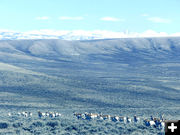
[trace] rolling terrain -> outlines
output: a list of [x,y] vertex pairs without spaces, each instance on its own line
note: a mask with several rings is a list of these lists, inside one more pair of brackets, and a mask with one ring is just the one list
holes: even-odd
[[88,40],[70,41],[55,39],[17,40],[0,40],[0,109],[4,116],[5,112],[21,110],[28,110],[34,112],[38,110],[58,110],[70,117],[74,111],[79,112],[101,112],[111,114],[117,114],[130,116],[137,115],[144,117],[148,117],[151,115],[158,116],[165,113],[165,118],[170,119],[180,119],[180,38],[176,37],[164,38],[137,38]]

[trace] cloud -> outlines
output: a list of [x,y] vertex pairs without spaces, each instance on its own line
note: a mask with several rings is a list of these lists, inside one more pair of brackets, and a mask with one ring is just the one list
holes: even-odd
[[65,16],[61,16],[60,18],[59,16],[59,20],[83,20],[84,18],[80,16],[74,17]]
[[36,20],[46,20],[50,19],[50,18],[46,16],[41,16],[43,17],[36,17]]
[[100,18],[100,20],[105,21],[111,21],[115,22],[120,21],[124,21],[124,19],[121,19],[113,17],[102,17],[104,18]]
[[170,23],[173,22],[169,19],[162,18],[158,17],[150,17],[148,18],[147,19],[147,20],[155,23]]

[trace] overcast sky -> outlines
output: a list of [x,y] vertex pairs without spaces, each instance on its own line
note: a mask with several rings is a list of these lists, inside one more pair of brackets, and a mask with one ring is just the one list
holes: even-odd
[[142,32],[150,29],[159,32],[173,33],[180,32],[180,0],[0,0],[0,29],[13,30],[22,32],[34,30],[48,29],[59,30],[106,30],[118,32],[128,30],[132,32]]

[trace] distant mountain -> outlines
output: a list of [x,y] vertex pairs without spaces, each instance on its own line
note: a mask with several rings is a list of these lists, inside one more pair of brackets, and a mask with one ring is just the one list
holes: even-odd
[[[92,61],[93,62],[98,62],[102,61],[103,63],[109,61],[117,63],[136,63],[139,61],[147,63],[151,63],[156,61],[160,61],[175,60],[179,61],[180,57],[180,38],[176,37],[167,38],[163,37],[159,38],[131,38],[109,39],[83,40],[70,41],[66,40],[54,39],[45,39],[23,40],[0,40],[0,56],[1,60],[5,60],[6,61],[14,59],[14,61],[18,60],[19,58],[24,59],[31,59],[27,57],[33,57],[46,59],[51,60],[57,60],[80,61],[84,63]],[[4,56],[8,54],[8,57],[12,57],[12,59],[8,59]],[[13,58],[17,57],[14,55],[20,55],[15,59]]]
[[19,32],[4,30],[0,30],[0,40],[4,40],[23,39],[54,39],[73,40],[86,40],[99,39],[118,38],[126,38],[145,37],[169,37],[180,36],[180,33],[169,34],[162,32],[158,33],[154,31],[150,30],[148,30],[142,33],[128,32],[129,31],[124,32],[120,32],[104,31],[100,30],[92,31],[76,30],[72,31],[62,31],[48,30],[44,30],[24,32]]

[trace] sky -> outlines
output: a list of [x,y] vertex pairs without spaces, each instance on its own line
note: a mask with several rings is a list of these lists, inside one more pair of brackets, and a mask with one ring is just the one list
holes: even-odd
[[126,31],[135,32],[143,32],[149,30],[153,30],[157,32],[175,33],[180,32],[180,0],[0,0],[0,29],[8,30],[12,30],[22,32],[37,30],[47,29],[54,30],[85,30],[89,31],[98,30],[104,30],[118,32]]

